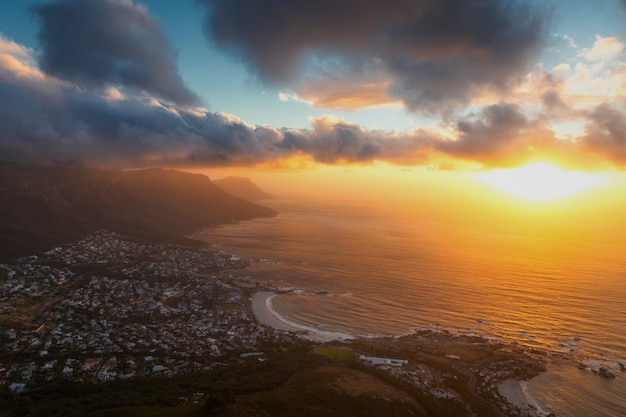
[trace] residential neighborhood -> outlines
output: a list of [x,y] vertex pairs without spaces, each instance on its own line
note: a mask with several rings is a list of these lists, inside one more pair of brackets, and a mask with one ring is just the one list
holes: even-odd
[[190,372],[212,366],[221,359],[258,351],[263,340],[284,341],[297,336],[258,325],[253,319],[245,290],[231,283],[227,270],[245,267],[248,263],[233,255],[216,253],[206,248],[193,248],[169,244],[145,244],[131,241],[113,233],[99,232],[73,244],[54,248],[43,255],[26,257],[13,264],[0,264],[0,385],[9,386],[13,392],[23,391],[31,385],[59,378],[76,381],[103,381],[149,375],[170,375]]

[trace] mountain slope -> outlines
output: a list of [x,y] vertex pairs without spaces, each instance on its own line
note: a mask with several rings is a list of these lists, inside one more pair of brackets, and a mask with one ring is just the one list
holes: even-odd
[[225,178],[213,181],[217,186],[230,194],[245,200],[252,201],[259,201],[275,198],[271,195],[262,190],[247,177],[239,177],[231,176]]
[[268,217],[277,214],[273,210],[236,198],[217,187],[204,175],[161,169],[130,171],[92,169],[76,165],[38,166],[27,166],[11,163],[0,163],[0,257],[5,258],[37,252],[57,244],[74,240],[98,229],[105,229],[136,236],[152,238],[180,238],[200,228],[258,217]]

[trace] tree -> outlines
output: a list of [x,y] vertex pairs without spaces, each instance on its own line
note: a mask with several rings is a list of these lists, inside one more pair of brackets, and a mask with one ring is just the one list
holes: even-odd
[[209,413],[215,410],[223,408],[230,408],[234,407],[236,402],[236,398],[233,389],[224,389],[217,393],[213,393],[208,396],[206,400],[205,406],[205,410]]

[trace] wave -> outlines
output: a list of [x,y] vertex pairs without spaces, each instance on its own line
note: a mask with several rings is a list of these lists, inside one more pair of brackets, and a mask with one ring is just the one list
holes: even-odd
[[288,319],[276,310],[273,305],[273,299],[280,294],[275,294],[266,298],[265,305],[268,312],[277,320],[288,326],[293,327],[306,332],[308,338],[312,340],[321,341],[346,340],[356,339],[357,336],[335,331],[322,330],[314,326],[306,325]]

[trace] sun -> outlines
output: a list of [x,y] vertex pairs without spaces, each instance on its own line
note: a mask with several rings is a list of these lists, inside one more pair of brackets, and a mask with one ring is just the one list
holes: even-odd
[[512,169],[498,169],[476,174],[476,178],[483,182],[501,190],[509,194],[523,199],[539,201],[553,200],[586,190],[602,184],[606,181],[601,175],[574,171],[566,171],[548,163],[539,162]]

